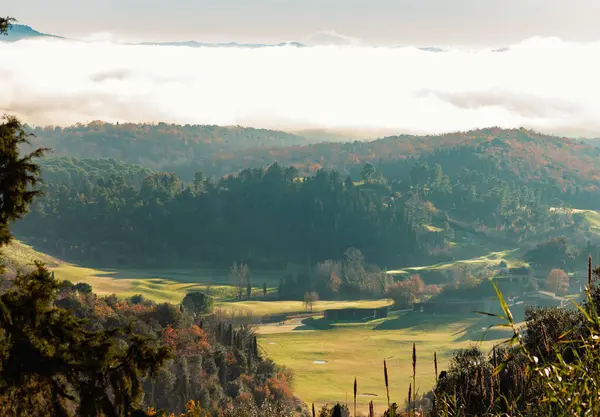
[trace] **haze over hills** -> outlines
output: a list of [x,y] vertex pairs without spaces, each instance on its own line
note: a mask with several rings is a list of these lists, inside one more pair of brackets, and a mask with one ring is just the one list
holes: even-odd
[[[124,43],[131,45],[160,46],[179,46],[195,48],[205,47],[214,48],[238,48],[253,49],[273,47],[282,47],[289,46],[301,48],[314,46],[313,44],[294,41],[275,43],[277,44],[257,43],[246,43],[233,41],[227,42],[205,42],[193,40],[187,41],[159,41],[155,42],[149,41],[129,43]],[[17,24],[13,24],[13,28],[9,31],[7,36],[1,36],[0,41],[16,41],[25,39],[51,37],[49,38],[67,39],[65,37],[40,32],[27,25]],[[446,50],[442,48],[430,46],[418,47],[419,50],[430,52],[445,52]],[[322,46],[328,43],[321,43]]]
[[495,128],[428,136],[408,135],[392,136],[370,141],[359,141],[347,135],[320,131],[309,131],[295,135],[279,131],[234,127],[204,126],[186,126],[171,124],[115,124],[96,122],[91,124],[68,127],[36,128],[32,130],[36,136],[32,145],[53,148],[56,155],[89,158],[111,158],[128,163],[142,164],[149,168],[178,173],[183,179],[191,179],[196,169],[203,169],[206,174],[219,177],[248,168],[266,167],[274,162],[298,168],[302,173],[310,173],[320,168],[331,169],[347,172],[358,169],[366,163],[384,164],[409,158],[423,158],[463,148],[480,159],[491,160],[502,171],[517,173],[533,181],[553,179],[566,187],[600,185],[599,149],[574,139],[546,135],[524,129],[503,129]]

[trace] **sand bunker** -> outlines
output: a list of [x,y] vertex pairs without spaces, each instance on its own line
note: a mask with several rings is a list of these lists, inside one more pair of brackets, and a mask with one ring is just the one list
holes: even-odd
[[321,364],[326,364],[329,362],[322,360],[317,360],[313,361],[314,364],[318,364],[323,365]]

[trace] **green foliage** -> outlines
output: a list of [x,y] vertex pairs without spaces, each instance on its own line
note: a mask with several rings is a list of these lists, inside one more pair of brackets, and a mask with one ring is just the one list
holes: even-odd
[[141,405],[141,378],[146,375],[155,375],[169,356],[169,350],[165,347],[155,347],[151,341],[121,329],[93,332],[87,330],[85,321],[76,318],[72,312],[52,305],[61,286],[42,265],[38,264],[35,272],[17,277],[12,288],[0,297],[0,329],[2,341],[0,352],[0,391],[4,396],[3,416],[43,416],[47,415],[93,417],[102,413],[107,416],[124,417]]
[[12,26],[12,23],[15,23],[16,21],[17,20],[11,17],[0,17],[0,35],[7,35]]
[[[304,145],[309,142],[304,137],[278,131],[240,127],[225,127],[210,125],[179,125],[163,123],[153,124],[135,124],[129,123],[113,124],[96,121],[87,124],[61,128],[52,126],[34,128],[30,129],[37,137],[36,144],[53,149],[58,156],[105,159],[110,158],[132,164],[139,164],[155,170],[172,172],[189,181],[193,181],[199,165],[201,166],[210,177],[220,170],[222,175],[230,172],[222,172],[223,160],[239,154],[240,150],[251,148],[257,149],[284,146]],[[219,160],[214,158],[218,153],[223,159]]]
[[501,292],[496,289],[504,314],[498,317],[505,321],[501,326],[510,328],[514,335],[505,344],[494,349],[492,355],[486,356],[477,348],[457,352],[452,361],[449,370],[439,379],[434,392],[435,403],[433,416],[447,417],[460,411],[460,415],[469,416],[487,415],[492,416],[508,415],[517,416],[548,416],[599,415],[600,407],[597,388],[600,381],[600,356],[597,351],[600,338],[600,318],[596,307],[598,290],[595,286],[586,291],[586,299],[583,305],[574,304],[572,309],[550,308],[530,308],[526,310],[525,329],[517,326]]
[[[20,156],[20,147],[29,143],[30,135],[26,134],[21,123],[17,118],[10,116],[4,116],[5,123],[0,124],[0,246],[8,243],[12,237],[9,227],[10,223],[21,218],[26,214],[33,199],[39,192],[36,187],[39,180],[39,167],[35,164],[34,160],[44,155],[46,149],[37,149],[24,156]],[[6,25],[11,22],[4,19],[0,24]],[[1,30],[6,26],[0,26]]]
[[[111,163],[105,174],[97,173],[100,162],[73,162],[70,175],[57,174],[68,161],[61,160],[59,165],[53,165],[53,179],[48,179],[44,197],[38,199],[32,212],[15,226],[15,232],[30,237],[53,250],[81,258],[116,262],[211,261],[226,264],[236,259],[257,267],[285,265],[290,262],[305,264],[307,260],[340,259],[348,247],[356,246],[372,262],[401,262],[417,250],[414,233],[406,222],[403,201],[385,203],[379,195],[362,192],[335,172],[320,171],[314,176],[297,182],[297,172],[292,168],[283,168],[276,164],[266,169],[245,170],[238,175],[221,179],[218,183],[205,182],[203,193],[197,193],[192,186],[186,188],[176,176],[162,173],[151,173],[140,181],[138,175],[143,173],[136,168]],[[241,288],[243,296],[247,289],[246,280]],[[59,177],[63,177],[69,183],[65,187]],[[44,172],[50,171],[50,165],[45,165]]]
[[561,263],[568,266],[572,266],[572,261],[574,257],[573,249],[570,243],[566,237],[559,237],[539,244],[525,254],[525,259],[528,261],[545,265],[556,265]]
[[212,297],[207,294],[203,292],[193,292],[186,294],[182,301],[182,306],[184,307],[184,311],[186,311],[191,314],[197,319],[202,315],[207,313],[211,311],[213,307],[214,302]]

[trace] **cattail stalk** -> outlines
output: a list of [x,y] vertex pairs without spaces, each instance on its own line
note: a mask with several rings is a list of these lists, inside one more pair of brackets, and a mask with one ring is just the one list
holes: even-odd
[[387,365],[385,359],[384,360],[384,372],[386,391],[387,396],[388,410],[390,407],[390,398],[389,389],[388,376]]
[[589,255],[588,262],[588,289],[591,289],[592,281],[592,257],[593,256]]
[[[415,408],[416,398],[416,363],[417,359],[416,352],[416,346],[414,342],[413,345],[412,359],[413,373],[413,381],[412,385],[414,389],[413,398],[413,409]],[[410,401],[411,399],[409,396],[409,404],[410,406]],[[414,412],[413,410],[413,414],[414,416]]]
[[373,401],[370,401],[369,406],[369,417],[375,417],[374,410],[374,408]]
[[316,417],[315,406],[313,402],[312,405],[312,417]]
[[354,417],[356,417],[357,399],[357,380],[355,376],[354,387]]
[[436,384],[437,384],[438,380],[438,365],[437,358],[437,354],[434,350],[434,368]]
[[490,380],[491,385],[490,400],[491,404],[493,405],[495,401],[494,394],[496,393],[494,392],[496,380],[495,374],[496,376],[497,358],[496,353],[496,349],[494,346],[493,351],[493,372],[491,376],[491,382]]
[[412,398],[412,385],[413,384],[409,383],[408,400],[409,398],[408,405],[409,409],[408,412],[409,417],[411,414],[411,403],[410,399]]

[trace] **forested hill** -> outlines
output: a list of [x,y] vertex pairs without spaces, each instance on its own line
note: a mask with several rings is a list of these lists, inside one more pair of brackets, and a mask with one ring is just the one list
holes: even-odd
[[[304,137],[279,131],[248,128],[236,126],[226,127],[210,125],[180,125],[160,123],[156,124],[113,124],[96,121],[85,125],[77,125],[63,128],[54,126],[29,128],[35,136],[32,140],[32,146],[49,148],[53,150],[54,155],[84,158],[110,158],[127,163],[143,165],[148,168],[178,173],[184,179],[192,179],[197,167],[209,164],[215,154],[219,154],[222,160],[241,157],[240,151],[244,151],[250,148],[259,149],[267,147],[279,147],[305,145],[310,142]],[[221,169],[227,171],[227,166]]]
[[594,192],[600,184],[600,149],[576,140],[545,135],[524,129],[508,130],[493,128],[439,135],[421,136],[402,135],[371,141],[313,143],[317,137],[308,138],[283,132],[239,127],[199,126],[164,124],[113,124],[94,122],[87,125],[79,125],[65,128],[51,127],[32,129],[35,136],[33,145],[48,147],[54,150],[55,155],[85,158],[110,158],[127,163],[138,164],[151,169],[176,173],[183,181],[191,181],[198,170],[214,179],[249,168],[267,167],[274,163],[297,168],[301,174],[310,175],[323,168],[357,176],[365,163],[371,163],[386,172],[399,169],[402,161],[420,159],[432,164],[442,163],[448,171],[455,164],[457,169],[475,165],[496,175],[529,183],[541,182],[552,185],[562,192]]
[[468,155],[472,161],[456,160],[457,165],[468,167],[468,162],[476,163],[477,160],[489,160],[489,165],[499,173],[518,176],[525,181],[555,182],[562,189],[589,187],[593,189],[600,184],[600,149],[573,139],[545,135],[524,129],[510,129],[491,128],[464,132],[451,133],[441,135],[419,136],[404,135],[385,138],[369,142],[356,141],[349,143],[327,143],[311,144],[289,148],[253,149],[246,151],[243,159],[232,158],[228,155],[222,154],[216,156],[238,170],[253,166],[264,166],[276,161],[281,164],[294,166],[302,172],[314,172],[319,169],[334,169],[349,173],[356,172],[366,163],[389,165],[391,162],[414,158],[433,159],[437,162],[446,155],[459,151],[464,156]]

